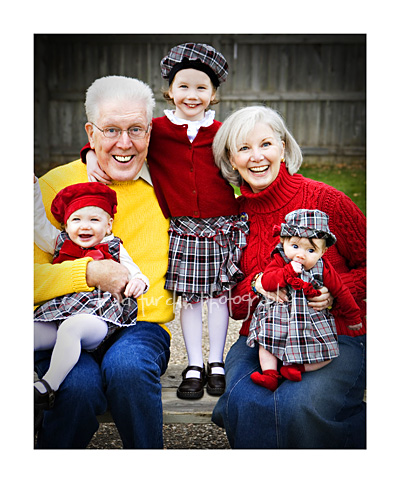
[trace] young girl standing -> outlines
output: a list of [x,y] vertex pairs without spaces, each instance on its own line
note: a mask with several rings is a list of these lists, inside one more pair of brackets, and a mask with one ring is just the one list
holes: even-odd
[[[250,375],[252,381],[273,391],[278,387],[278,381],[282,376],[293,381],[301,381],[302,373],[322,368],[339,355],[336,328],[334,318],[328,310],[317,311],[308,306],[307,297],[314,297],[320,295],[318,287],[326,286],[334,297],[342,313],[351,320],[359,320],[359,326],[349,326],[350,330],[360,328],[362,323],[359,308],[350,292],[328,261],[321,259],[327,249],[336,242],[336,237],[330,232],[328,224],[329,216],[322,211],[299,209],[288,214],[285,218],[285,222],[275,228],[274,235],[280,235],[280,242],[272,252],[272,260],[264,271],[253,281],[253,290],[258,293],[257,289],[271,292],[287,287],[289,301],[282,304],[263,296],[256,308],[250,326],[247,344],[253,348],[257,342],[259,346],[259,357],[262,374],[256,371]],[[282,361],[283,365],[278,373],[278,359]]]
[[52,214],[64,227],[63,231],[58,230],[47,219],[39,185],[35,177],[34,182],[35,220],[35,242],[42,250],[54,254],[53,264],[90,256],[93,260],[111,259],[121,263],[129,269],[130,279],[125,289],[126,298],[121,303],[110,293],[96,289],[91,292],[80,292],[58,297],[42,304],[34,311],[34,351],[53,349],[50,365],[45,375],[34,386],[35,414],[35,432],[39,429],[43,415],[43,410],[50,409],[54,405],[55,393],[80,357],[81,349],[94,350],[119,327],[127,327],[136,323],[137,303],[135,299],[149,289],[149,280],[132,260],[122,245],[122,241],[111,233],[114,215],[117,210],[117,199],[115,191],[102,184],[96,183],[81,183],[69,186],[61,190],[54,199],[51,208]]
[[[189,365],[182,373],[183,380],[177,391],[178,398],[195,399],[202,397],[205,384],[208,394],[221,395],[225,389],[225,383],[223,355],[228,325],[227,293],[243,276],[238,266],[242,250],[246,245],[245,237],[248,232],[247,222],[238,215],[238,207],[232,187],[223,178],[213,159],[212,142],[221,123],[214,120],[215,112],[207,109],[215,102],[217,87],[228,78],[228,66],[224,57],[212,47],[205,44],[189,43],[173,47],[161,61],[161,76],[169,81],[169,90],[164,96],[175,104],[175,110],[165,110],[165,116],[153,120],[148,156],[148,162],[156,195],[165,217],[171,217],[170,234],[169,265],[166,281],[166,287],[182,297],[181,326],[188,356]],[[210,347],[206,374],[202,350],[202,303],[205,299],[207,304]],[[93,151],[88,151],[87,156],[89,179],[108,180],[100,171]]]

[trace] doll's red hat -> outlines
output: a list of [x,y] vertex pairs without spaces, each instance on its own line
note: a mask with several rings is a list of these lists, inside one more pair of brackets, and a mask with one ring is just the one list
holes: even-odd
[[66,223],[71,214],[84,207],[91,206],[95,206],[101,208],[106,211],[112,218],[117,211],[117,199],[116,192],[104,184],[97,182],[88,182],[84,183],[80,183],[68,186],[60,191],[53,200],[51,207],[51,211],[56,220],[62,223]]

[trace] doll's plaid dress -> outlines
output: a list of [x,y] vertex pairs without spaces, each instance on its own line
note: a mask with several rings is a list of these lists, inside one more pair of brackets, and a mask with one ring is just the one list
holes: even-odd
[[[300,364],[321,362],[335,358],[339,355],[336,328],[334,318],[328,310],[317,311],[309,307],[303,290],[295,290],[289,284],[287,288],[289,301],[282,304],[263,297],[256,308],[250,326],[247,346],[254,347],[256,342],[274,355],[286,365],[296,363]],[[301,273],[300,278],[304,281],[312,284],[315,289],[323,286],[323,262],[321,258],[312,269]],[[291,261],[285,256],[281,243],[276,248],[287,264]]]

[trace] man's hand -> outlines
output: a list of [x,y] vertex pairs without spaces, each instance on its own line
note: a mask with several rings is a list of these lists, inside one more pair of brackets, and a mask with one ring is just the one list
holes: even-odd
[[88,263],[86,273],[86,281],[88,286],[96,287],[104,291],[108,291],[120,301],[123,299],[122,295],[129,280],[129,273],[128,269],[119,263],[113,260],[95,260]]

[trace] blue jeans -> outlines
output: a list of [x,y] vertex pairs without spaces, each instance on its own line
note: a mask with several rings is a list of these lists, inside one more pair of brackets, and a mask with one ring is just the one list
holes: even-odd
[[[66,378],[57,392],[53,409],[45,412],[43,427],[39,434],[37,448],[86,448],[99,425],[96,416],[110,410],[122,440],[124,448],[163,448],[161,387],[160,378],[167,368],[170,352],[170,335],[156,323],[139,322],[134,326],[124,328],[114,334],[103,344],[108,344],[104,355],[99,357],[102,346],[95,352],[82,351],[79,361]],[[36,351],[35,356],[35,368],[40,378],[46,372],[50,361],[51,351]]]
[[366,377],[366,337],[339,336],[340,355],[322,369],[302,374],[302,380],[298,382],[284,380],[275,392],[254,384],[249,377],[252,372],[261,370],[258,357],[258,348],[251,348],[246,345],[246,337],[240,336],[239,340],[231,347],[226,359],[226,371],[227,387],[225,392],[220,398],[213,412],[213,422],[225,429],[231,448],[357,448],[361,449],[366,447],[366,406],[363,400]]

